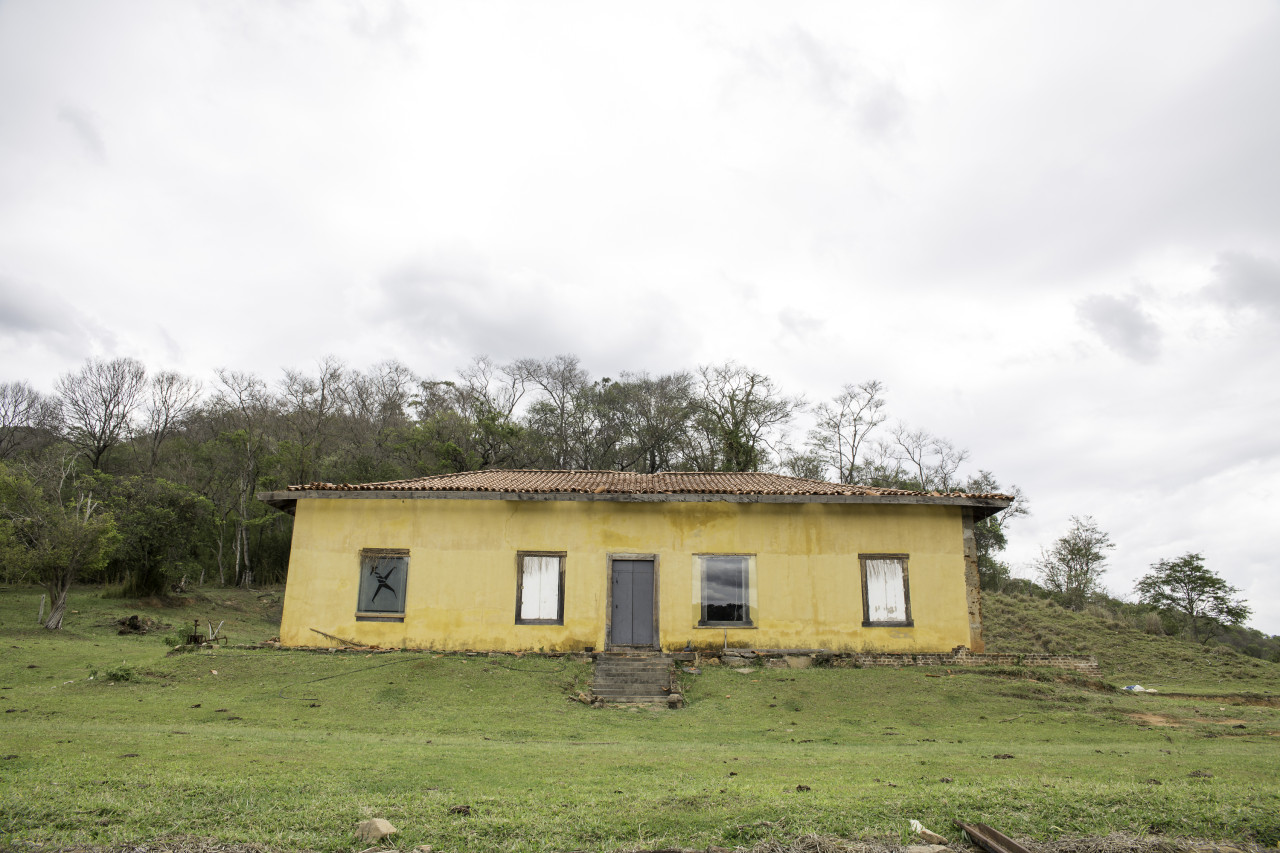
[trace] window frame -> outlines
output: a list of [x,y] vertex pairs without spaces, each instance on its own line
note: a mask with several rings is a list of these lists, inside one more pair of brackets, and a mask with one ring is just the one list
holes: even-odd
[[[406,548],[362,548],[359,553],[359,571],[357,587],[357,603],[355,615],[356,622],[394,622],[403,623],[405,616],[405,606],[408,590],[410,551]],[[371,611],[361,610],[361,592],[365,582],[364,575],[366,558],[375,558],[379,557],[396,557],[404,559],[404,585],[398,611]]]
[[[754,628],[752,598],[753,565],[756,555],[752,553],[699,553],[694,555],[698,565],[699,616],[696,627],[703,628]],[[727,558],[740,558],[743,562],[743,600],[744,619],[732,621],[707,620],[707,559],[712,558]]]
[[[862,627],[915,627],[912,615],[908,562],[909,564],[909,555],[904,553],[866,553],[858,555],[860,569],[863,612]],[[901,565],[905,619],[892,621],[872,621],[870,617],[870,607],[868,595],[867,560],[899,560]]]
[[[515,609],[515,625],[564,625],[565,587],[567,551],[516,551],[516,586]],[[557,613],[555,619],[526,619],[521,616],[523,602],[524,572],[524,562],[526,557],[557,557],[559,562],[557,601]]]

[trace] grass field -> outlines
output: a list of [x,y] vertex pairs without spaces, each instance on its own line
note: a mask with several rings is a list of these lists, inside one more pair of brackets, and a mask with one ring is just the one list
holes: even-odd
[[[1106,626],[1082,626],[1075,615],[1006,600],[989,602],[989,630],[996,645],[1055,642],[1081,629],[1080,650],[1099,653],[1110,681],[1148,685],[1180,695],[1137,695],[1098,689],[1047,673],[913,669],[705,670],[682,678],[689,705],[681,711],[593,709],[567,698],[589,680],[589,665],[564,658],[296,652],[226,649],[169,656],[163,636],[184,633],[193,618],[224,620],[233,644],[275,635],[280,595],[213,590],[181,607],[99,598],[95,590],[77,590],[64,632],[51,635],[35,626],[39,592],[14,588],[0,594],[0,844],[114,844],[181,835],[260,843],[281,849],[360,850],[353,828],[364,817],[387,817],[401,832],[386,840],[405,850],[426,843],[439,850],[562,850],[747,844],[811,833],[906,840],[911,817],[955,839],[952,819],[988,823],[1016,837],[1045,839],[1122,832],[1280,843],[1280,707],[1280,666],[1222,654],[1198,661],[1190,645],[1162,637],[1101,652]],[[115,621],[134,613],[173,625],[157,634],[118,636]]]

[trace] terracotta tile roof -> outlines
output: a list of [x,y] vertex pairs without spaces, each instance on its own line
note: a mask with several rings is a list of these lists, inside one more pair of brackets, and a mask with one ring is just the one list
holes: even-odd
[[907,496],[1012,500],[1010,496],[996,493],[928,492],[832,483],[758,472],[668,472],[653,474],[613,471],[575,470],[515,470],[489,469],[395,481],[354,485],[348,484],[316,483],[289,486],[287,491],[426,491],[493,492],[535,494],[573,493],[596,494],[670,494],[894,496]]

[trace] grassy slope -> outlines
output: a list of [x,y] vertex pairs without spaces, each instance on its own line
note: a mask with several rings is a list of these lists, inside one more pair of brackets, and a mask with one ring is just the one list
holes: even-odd
[[[1126,831],[1280,841],[1280,710],[1204,699],[1104,693],[1069,683],[917,669],[705,671],[684,679],[690,706],[681,712],[594,710],[565,698],[590,677],[587,665],[565,660],[441,656],[407,653],[376,655],[223,650],[169,657],[158,635],[117,637],[111,621],[137,611],[180,625],[194,616],[227,620],[233,641],[262,639],[275,634],[278,601],[224,591],[183,610],[140,609],[137,604],[76,594],[66,632],[51,636],[33,626],[39,593],[0,590],[0,709],[0,793],[0,846],[21,839],[57,844],[137,841],[183,833],[294,848],[355,850],[354,824],[367,816],[386,816],[401,829],[398,847],[429,843],[442,850],[540,850],[743,843],[810,832],[899,837],[912,816],[949,835],[953,818],[989,823],[1015,835],[1041,838]],[[993,645],[1011,643],[1020,633],[996,601],[987,605]],[[1280,667],[1264,663],[1257,677],[1220,683],[1224,693],[1270,689]],[[1207,691],[1222,674],[1216,663],[1203,672],[1178,669],[1183,683]],[[140,678],[115,684],[87,674],[130,666]],[[1091,646],[1109,667],[1144,669],[1160,661],[1139,657],[1133,665]],[[1047,613],[1043,626],[1075,625],[1073,614]],[[1130,715],[1155,712],[1163,718],[1158,727]],[[469,817],[448,809],[472,805]]]
[[1207,648],[1186,640],[1147,634],[1124,623],[1085,613],[1070,611],[1045,600],[1022,596],[1009,596],[986,593],[983,600],[984,634],[989,652],[1048,652],[1094,654],[1110,680],[1122,685],[1135,683],[1165,691],[1213,694],[1228,692],[1280,695],[1280,666],[1237,653],[1229,645]]

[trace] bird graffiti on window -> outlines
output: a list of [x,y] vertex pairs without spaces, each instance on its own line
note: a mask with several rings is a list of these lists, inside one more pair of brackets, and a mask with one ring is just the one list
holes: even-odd
[[371,604],[375,602],[381,591],[385,589],[392,595],[393,599],[397,598],[394,588],[390,585],[389,581],[396,567],[396,563],[392,562],[388,568],[383,572],[379,572],[377,563],[370,566],[371,575],[377,580],[377,586],[373,594],[370,599]]

